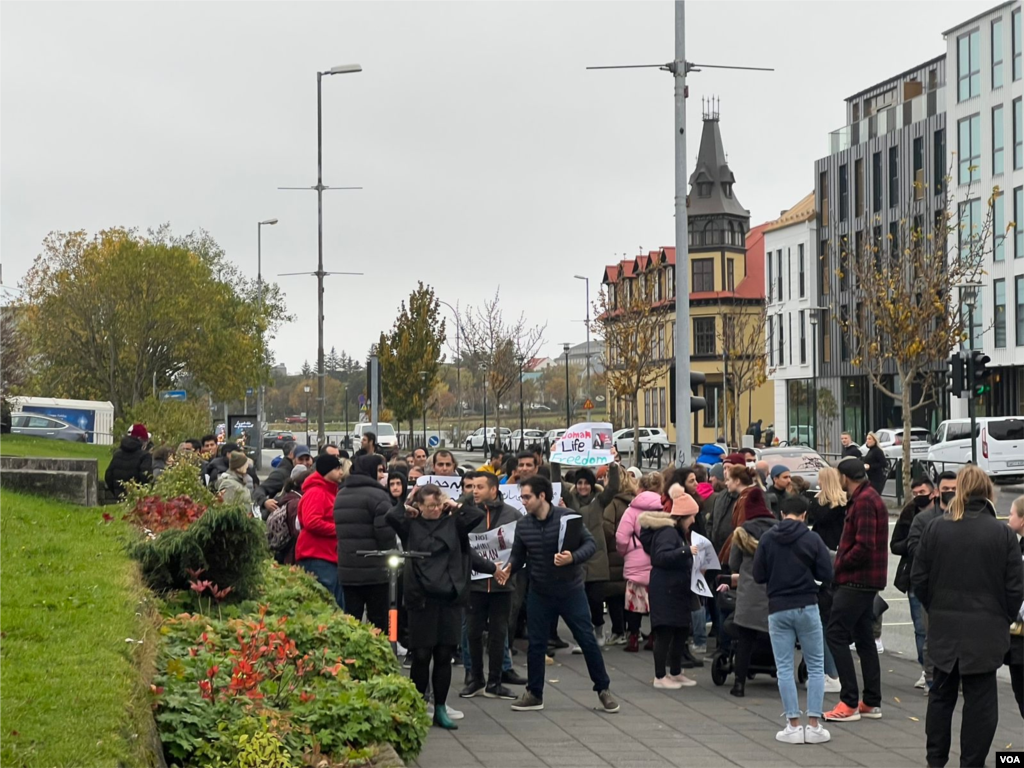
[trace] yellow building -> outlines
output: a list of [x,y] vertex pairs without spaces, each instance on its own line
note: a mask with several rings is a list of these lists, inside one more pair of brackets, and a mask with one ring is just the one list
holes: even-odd
[[[717,113],[706,113],[697,164],[690,178],[688,206],[691,370],[705,374],[706,383],[693,394],[706,398],[708,408],[693,415],[693,443],[711,442],[726,431],[726,402],[732,418],[727,437],[730,444],[738,444],[749,423],[761,419],[766,427],[774,418],[774,387],[765,370],[766,348],[764,330],[765,293],[763,232],[768,223],[749,228],[749,212],[740,205],[733,192],[734,177],[725,159]],[[657,328],[652,365],[663,369],[655,382],[641,392],[633,404],[608,396],[612,423],[617,427],[645,426],[665,428],[671,441],[676,440],[671,410],[674,352],[676,248],[666,247],[606,267],[603,282],[611,309],[637,289],[637,280],[646,280],[653,307],[664,313],[664,328]],[[606,358],[613,367],[615,354],[609,349]],[[723,385],[728,370],[728,391]]]

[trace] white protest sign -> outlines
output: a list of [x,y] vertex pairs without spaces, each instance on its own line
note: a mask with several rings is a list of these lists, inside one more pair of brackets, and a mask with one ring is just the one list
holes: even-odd
[[[527,512],[521,500],[521,489],[520,485],[511,483],[500,486],[500,491],[506,503],[519,511],[521,515],[526,515]],[[553,485],[553,498],[550,503],[556,506],[561,504],[561,484],[557,483]]]
[[418,478],[416,482],[417,487],[429,484],[437,485],[443,491],[453,500],[457,500],[462,494],[462,477],[458,475],[450,476],[425,475]]
[[713,594],[703,574],[707,570],[718,570],[721,566],[712,544],[709,539],[691,531],[691,542],[698,547],[698,552],[693,558],[693,564],[691,570],[691,591],[696,595],[707,598],[712,598]]
[[[485,560],[496,563],[500,567],[509,560],[514,539],[516,522],[513,522],[483,533],[472,533],[468,534],[469,543],[476,553]],[[491,574],[473,571],[471,579],[476,580],[491,578]]]
[[594,467],[609,464],[614,461],[611,450],[612,446],[612,427],[611,423],[583,422],[573,426],[564,433],[551,448],[550,462],[575,467]]

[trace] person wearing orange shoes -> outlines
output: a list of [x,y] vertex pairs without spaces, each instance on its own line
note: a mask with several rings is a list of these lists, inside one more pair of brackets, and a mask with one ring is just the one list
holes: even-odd
[[[825,715],[826,721],[851,722],[863,718],[878,719],[882,718],[881,701],[881,677],[879,657],[875,646],[873,630],[875,597],[887,584],[889,515],[884,502],[869,482],[862,460],[848,457],[840,461],[837,466],[848,501],[846,517],[834,565],[834,596],[826,637],[840,677],[840,703]],[[861,701],[856,671],[850,648],[851,641],[855,643],[860,660],[864,689]]]
[[651,561],[650,583],[648,589],[651,625],[654,636],[655,688],[671,690],[695,686],[696,682],[682,674],[682,660],[690,627],[692,610],[698,603],[690,588],[693,559],[698,547],[689,543],[689,531],[698,512],[698,504],[677,484],[670,489],[672,497],[671,512],[647,511],[639,515],[640,540]]

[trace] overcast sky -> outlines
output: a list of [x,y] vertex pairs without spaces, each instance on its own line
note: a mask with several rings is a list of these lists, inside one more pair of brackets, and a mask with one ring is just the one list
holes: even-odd
[[[327,277],[326,344],[360,357],[392,321],[399,304],[422,278],[451,304],[479,304],[500,288],[506,313],[547,324],[545,355],[584,338],[584,284],[571,276],[586,273],[596,294],[604,265],[674,241],[672,76],[657,70],[587,72],[586,65],[668,62],[674,55],[672,2],[287,2],[3,2],[0,8],[0,244],[5,284],[21,280],[48,231],[170,224],[177,233],[206,228],[244,270],[256,273],[256,221],[277,216],[281,224],[263,230],[263,275],[279,281],[298,320],[282,330],[272,347],[292,371],[317,356],[315,278],[275,276],[316,266],[316,194],[276,189],[316,183],[316,70],[358,61],[364,72],[324,81],[324,184],[365,189],[324,193],[324,251],[327,270],[365,272],[364,277]],[[827,153],[826,134],[844,123],[844,97],[944,52],[942,31],[990,6],[974,2],[687,2],[688,60],[699,63],[772,66],[775,73],[706,70],[689,76],[689,166],[699,144],[702,95],[721,98],[721,128],[739,199],[752,213],[752,225],[774,217],[813,189],[813,161]]]

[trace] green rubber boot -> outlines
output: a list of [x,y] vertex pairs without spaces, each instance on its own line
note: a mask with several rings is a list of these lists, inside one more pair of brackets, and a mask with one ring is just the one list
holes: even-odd
[[446,705],[436,705],[433,720],[435,726],[449,730],[457,730],[458,726],[452,721],[448,715]]

